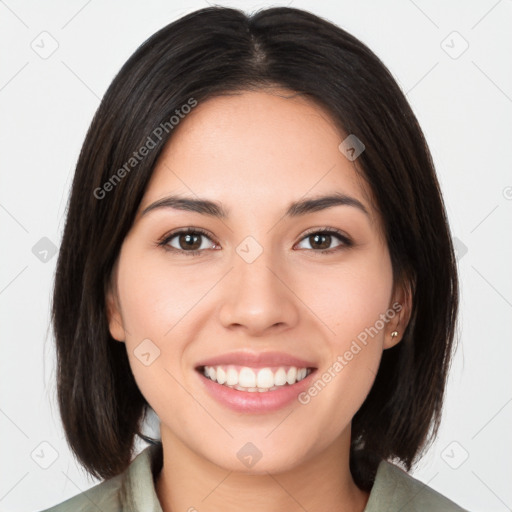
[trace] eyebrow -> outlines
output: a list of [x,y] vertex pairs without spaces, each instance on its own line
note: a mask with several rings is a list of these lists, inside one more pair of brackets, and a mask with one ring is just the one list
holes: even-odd
[[[176,195],[171,195],[156,201],[145,208],[141,213],[141,217],[152,211],[163,208],[168,208],[185,211],[195,212],[200,214],[227,220],[229,216],[229,211],[224,208],[221,203],[199,198],[188,198]],[[307,199],[303,199],[290,203],[283,217],[293,218],[334,207],[337,206],[350,206],[358,209],[370,218],[370,214],[364,205],[356,198],[340,193],[335,193]]]

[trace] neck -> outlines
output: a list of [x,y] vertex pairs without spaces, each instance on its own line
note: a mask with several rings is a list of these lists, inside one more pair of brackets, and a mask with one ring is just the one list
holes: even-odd
[[284,510],[291,512],[318,512],[328,510],[336,510],[340,512],[363,512],[368,500],[369,494],[359,489],[354,482],[349,467],[350,429],[335,442],[306,462],[287,471],[277,473],[253,474],[241,473],[227,470],[201,457],[186,446],[162,425],[163,467],[156,481],[156,492],[164,512],[208,510],[212,512],[238,512],[242,507],[245,512],[254,512],[264,510],[271,512],[280,512]]

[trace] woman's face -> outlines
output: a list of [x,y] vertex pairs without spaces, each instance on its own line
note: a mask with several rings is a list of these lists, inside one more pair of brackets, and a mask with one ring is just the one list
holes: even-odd
[[[381,225],[352,162],[337,148],[345,137],[334,126],[325,111],[290,91],[252,92],[214,98],[198,105],[180,124],[158,162],[130,232],[125,239],[114,271],[112,292],[108,297],[111,336],[125,343],[131,367],[140,390],[161,420],[162,439],[182,448],[228,470],[258,473],[290,469],[330,450],[349,446],[351,420],[372,386],[383,351],[400,338],[390,338],[399,318],[393,292],[392,268]],[[206,201],[217,203],[215,207],[176,201],[176,195],[191,202]],[[335,195],[342,200],[308,203],[321,197]],[[189,229],[192,234],[175,234]]]

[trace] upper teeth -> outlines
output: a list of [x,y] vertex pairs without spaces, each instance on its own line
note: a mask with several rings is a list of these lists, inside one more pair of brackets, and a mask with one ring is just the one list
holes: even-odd
[[293,367],[280,367],[273,369],[269,367],[255,369],[248,367],[224,366],[205,366],[203,370],[204,375],[210,379],[226,386],[245,391],[268,391],[287,384],[291,385],[305,378],[311,371],[310,369]]

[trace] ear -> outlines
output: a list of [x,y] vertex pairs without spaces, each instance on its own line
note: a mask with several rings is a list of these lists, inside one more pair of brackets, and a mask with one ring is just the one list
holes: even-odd
[[121,309],[115,288],[115,278],[113,284],[112,279],[105,294],[106,310],[110,334],[116,341],[124,342],[126,337],[126,333],[121,313]]
[[[387,349],[396,345],[402,340],[404,332],[409,322],[411,316],[412,308],[413,285],[409,280],[405,279],[395,286],[389,309],[390,312],[389,317],[390,319],[385,328],[385,336],[383,348]],[[395,312],[391,319],[391,310]],[[391,335],[396,332],[395,336]]]

